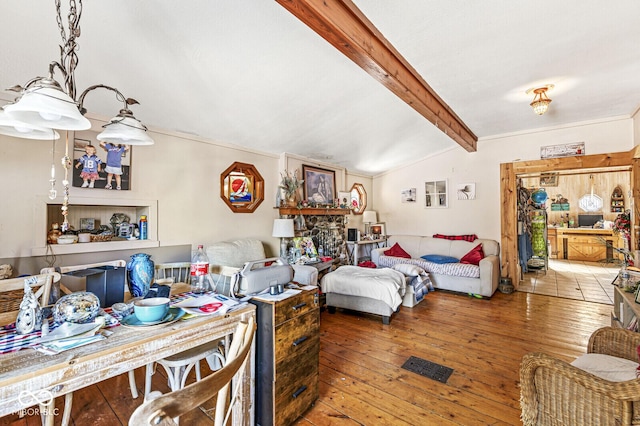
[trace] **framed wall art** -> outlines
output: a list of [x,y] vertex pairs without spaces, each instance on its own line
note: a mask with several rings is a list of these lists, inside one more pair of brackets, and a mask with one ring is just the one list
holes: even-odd
[[117,145],[83,137],[74,139],[71,186],[92,189],[131,190],[130,178],[131,174],[131,147],[127,145]]
[[540,176],[539,186],[544,187],[557,187],[558,185],[558,174],[556,173],[542,173]]
[[336,196],[335,171],[304,165],[303,166],[304,192],[304,198],[310,203],[314,203],[318,205],[333,205]]
[[403,203],[407,203],[416,202],[416,198],[417,192],[416,188],[410,188],[406,189],[401,190],[401,200]]
[[220,175],[221,198],[233,212],[240,213],[251,213],[260,205],[264,198],[264,181],[261,175],[253,165],[245,163],[235,162]]
[[457,185],[457,200],[474,200],[476,197],[476,183],[462,183]]

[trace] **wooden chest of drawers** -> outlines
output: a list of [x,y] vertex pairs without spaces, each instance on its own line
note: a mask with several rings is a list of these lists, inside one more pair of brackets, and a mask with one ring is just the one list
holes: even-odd
[[256,424],[260,426],[289,425],[307,410],[318,397],[319,333],[319,315],[318,290],[305,290],[304,292],[280,301],[271,301],[256,299],[250,301],[257,306],[256,365]]

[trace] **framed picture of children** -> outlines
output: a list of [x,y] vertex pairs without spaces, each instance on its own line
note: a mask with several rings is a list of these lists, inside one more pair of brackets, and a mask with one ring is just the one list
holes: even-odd
[[131,170],[131,147],[127,145],[122,145],[99,141],[94,137],[98,134],[77,133],[74,140],[72,170],[72,186],[89,189],[126,190],[131,190],[130,174]]

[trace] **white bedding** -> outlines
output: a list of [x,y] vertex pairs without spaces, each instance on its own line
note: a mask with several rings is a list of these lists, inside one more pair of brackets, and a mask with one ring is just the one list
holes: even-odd
[[383,301],[395,311],[402,302],[402,298],[405,292],[405,278],[402,273],[390,268],[366,268],[355,266],[342,266],[332,272],[325,275],[321,281],[321,288],[323,293],[335,293],[346,295],[358,296],[371,298]]

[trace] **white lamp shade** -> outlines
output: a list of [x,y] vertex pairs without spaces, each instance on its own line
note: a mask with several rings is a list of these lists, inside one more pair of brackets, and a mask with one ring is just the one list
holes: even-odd
[[18,138],[30,139],[47,140],[59,139],[60,135],[55,130],[32,125],[32,124],[19,121],[8,116],[4,111],[4,109],[0,109],[0,134],[6,135]]
[[294,223],[293,219],[276,219],[274,220],[272,236],[282,238],[289,238],[294,237]]
[[16,103],[5,106],[5,111],[9,117],[24,122],[29,123],[35,126],[65,130],[85,130],[91,128],[91,123],[80,112],[76,103],[65,93],[61,90],[54,87],[47,87],[35,86],[35,87],[24,90],[21,97]]
[[154,145],[154,140],[150,137],[149,137],[142,123],[134,117],[127,117],[117,116],[104,126],[104,131],[97,136],[98,140],[114,144],[135,145]]
[[377,213],[374,211],[364,211],[363,214],[363,222],[366,223],[373,223],[377,222]]

